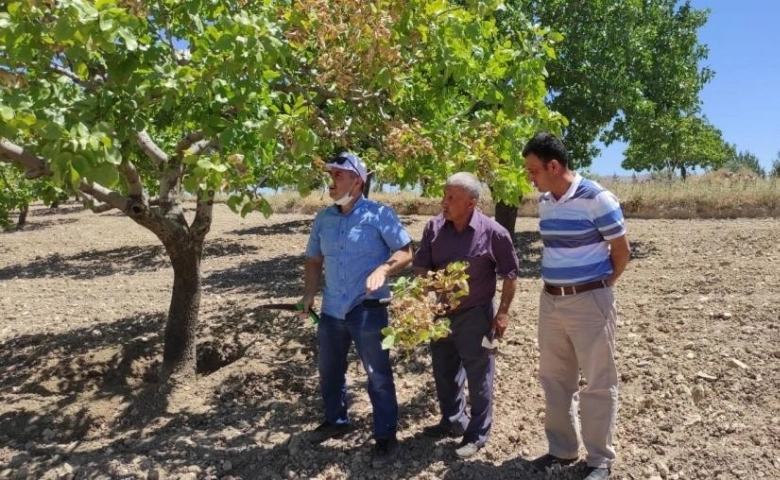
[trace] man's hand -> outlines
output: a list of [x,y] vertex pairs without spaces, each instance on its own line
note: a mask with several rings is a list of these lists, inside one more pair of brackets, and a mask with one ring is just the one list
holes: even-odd
[[378,290],[385,284],[386,278],[386,273],[384,268],[381,266],[370,274],[366,281],[366,294],[369,295]]
[[301,312],[298,312],[300,317],[308,317],[309,311],[313,307],[314,303],[314,295],[304,294],[300,301],[303,308]]
[[493,328],[495,331],[495,337],[501,340],[509,324],[509,315],[506,313],[497,313],[493,321]]
[[398,273],[412,261],[412,257],[411,242],[393,253],[387,261],[375,269],[369,276],[366,281],[366,294],[369,295],[378,290],[384,286],[388,275],[392,275]]

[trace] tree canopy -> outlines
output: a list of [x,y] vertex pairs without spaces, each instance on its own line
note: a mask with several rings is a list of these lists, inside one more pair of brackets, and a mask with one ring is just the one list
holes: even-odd
[[570,121],[563,131],[566,144],[577,166],[588,166],[599,153],[596,143],[602,141],[608,144],[618,140],[630,143],[647,134],[648,123],[676,112],[683,116],[698,111],[700,89],[712,76],[712,71],[699,65],[707,56],[707,48],[698,42],[698,29],[706,22],[708,11],[692,8],[690,1],[666,0],[598,0],[583,2],[563,0],[514,0],[532,19],[564,35],[564,41],[555,47],[555,59],[548,63],[548,103],[551,109],[564,115]]
[[[477,172],[507,197],[523,186],[515,145],[538,128],[558,129],[562,119],[544,106],[544,64],[557,36],[526,21],[507,31],[498,31],[495,18],[500,2],[472,2],[463,8],[447,2],[296,2],[74,2],[11,2],[0,16],[4,35],[0,56],[5,86],[1,103],[3,155],[25,165],[29,176],[51,173],[57,181],[74,183],[98,202],[122,208],[121,196],[128,193],[120,178],[153,194],[169,195],[171,185],[158,185],[157,172],[174,170],[190,193],[217,191],[237,192],[261,183],[268,186],[296,185],[305,193],[319,172],[312,160],[339,147],[362,151],[382,178],[406,186],[425,178],[436,181],[461,168]],[[241,204],[267,210],[267,203],[247,190]],[[489,101],[496,108],[473,111],[479,101]]]
[[[174,272],[173,295],[166,330],[164,370],[191,369],[194,357],[194,332],[200,295],[200,258],[211,221],[213,199],[220,192],[229,196],[228,205],[240,214],[271,209],[256,187],[296,185],[303,194],[322,177],[321,158],[339,148],[358,150],[381,179],[404,186],[421,183],[427,193],[437,193],[448,174],[462,169],[475,172],[492,187],[494,197],[514,202],[527,185],[519,152],[524,140],[540,129],[559,131],[565,120],[546,106],[545,65],[561,36],[531,23],[519,10],[495,0],[458,2],[439,0],[382,1],[210,2],[198,0],[133,1],[129,0],[6,1],[0,17],[0,160],[22,167],[28,178],[47,176],[57,185],[73,187],[96,212],[116,208],[160,238],[171,258]],[[195,213],[188,218],[181,204],[181,193],[191,193],[196,199]],[[511,28],[498,25],[504,14],[516,19]]]
[[678,169],[684,179],[689,169],[697,167],[715,169],[719,168],[736,155],[734,147],[723,140],[721,132],[706,120],[694,115],[685,116],[681,118],[674,114],[658,118],[652,112],[646,121],[639,123],[631,133],[632,141],[625,151],[625,159],[622,164],[623,168],[637,171],[648,170],[658,171],[665,170],[672,176]]

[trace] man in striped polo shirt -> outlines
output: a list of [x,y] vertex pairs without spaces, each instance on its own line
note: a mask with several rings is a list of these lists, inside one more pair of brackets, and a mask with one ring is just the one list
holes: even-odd
[[[561,140],[548,133],[539,133],[528,142],[522,151],[529,179],[542,194],[539,200],[540,231],[543,243],[542,276],[544,287],[540,297],[538,340],[540,351],[539,377],[546,399],[545,431],[548,441],[548,453],[534,460],[533,464],[541,471],[555,464],[567,465],[578,461],[580,436],[587,451],[585,480],[607,479],[615,456],[613,440],[618,404],[618,378],[615,360],[615,337],[617,314],[613,287],[628,264],[630,253],[623,216],[617,197],[597,183],[568,169],[568,155]],[[580,392],[578,382],[580,368],[588,384]],[[581,428],[577,414],[579,405],[581,412]]]

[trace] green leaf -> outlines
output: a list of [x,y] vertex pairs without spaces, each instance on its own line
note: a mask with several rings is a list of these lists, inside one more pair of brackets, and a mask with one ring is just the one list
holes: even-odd
[[381,346],[383,350],[387,350],[392,349],[395,343],[396,339],[397,338],[393,335],[389,335],[384,337],[382,341]]
[[89,178],[108,188],[114,188],[119,182],[119,175],[116,167],[109,163],[101,163],[90,169],[88,177]]
[[198,190],[199,184],[199,179],[193,175],[189,175],[184,177],[182,181],[182,185],[187,192],[194,194]]
[[103,153],[105,161],[113,165],[117,165],[121,164],[122,160],[122,154],[120,150],[113,146],[107,146],[103,145]]
[[70,175],[69,176],[69,182],[74,185],[78,184],[81,178],[79,172],[74,168],[70,168],[69,171]]
[[133,32],[125,27],[120,27],[117,32],[122,39],[124,40],[126,48],[130,51],[135,51],[138,47],[137,39]]
[[226,204],[234,213],[238,213],[238,207],[243,201],[244,196],[243,195],[232,195],[227,199]]
[[5,105],[0,105],[0,118],[5,121],[11,121],[14,117],[14,110],[11,108]]
[[101,31],[108,31],[112,29],[114,25],[113,19],[105,12],[101,12],[99,19],[99,26]]
[[209,170],[214,168],[215,166],[213,162],[210,159],[202,157],[197,158],[196,166],[204,170]]
[[265,216],[263,217],[268,218],[272,215],[273,211],[272,205],[270,203],[265,197],[262,197],[259,201],[259,206],[260,212]]
[[247,217],[245,216],[254,210],[254,206],[252,202],[246,202],[248,203],[244,204],[241,210],[240,214],[242,218]]

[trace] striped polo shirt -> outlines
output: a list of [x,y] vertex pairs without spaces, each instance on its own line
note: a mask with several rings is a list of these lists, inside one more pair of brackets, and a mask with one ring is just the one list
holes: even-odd
[[608,278],[613,272],[610,256],[610,249],[607,241],[623,236],[626,232],[624,218],[617,198],[598,183],[575,174],[575,179],[565,195],[556,201],[550,192],[543,193],[539,200],[540,231],[544,247],[542,262],[542,277],[545,282],[552,285],[574,285]]

